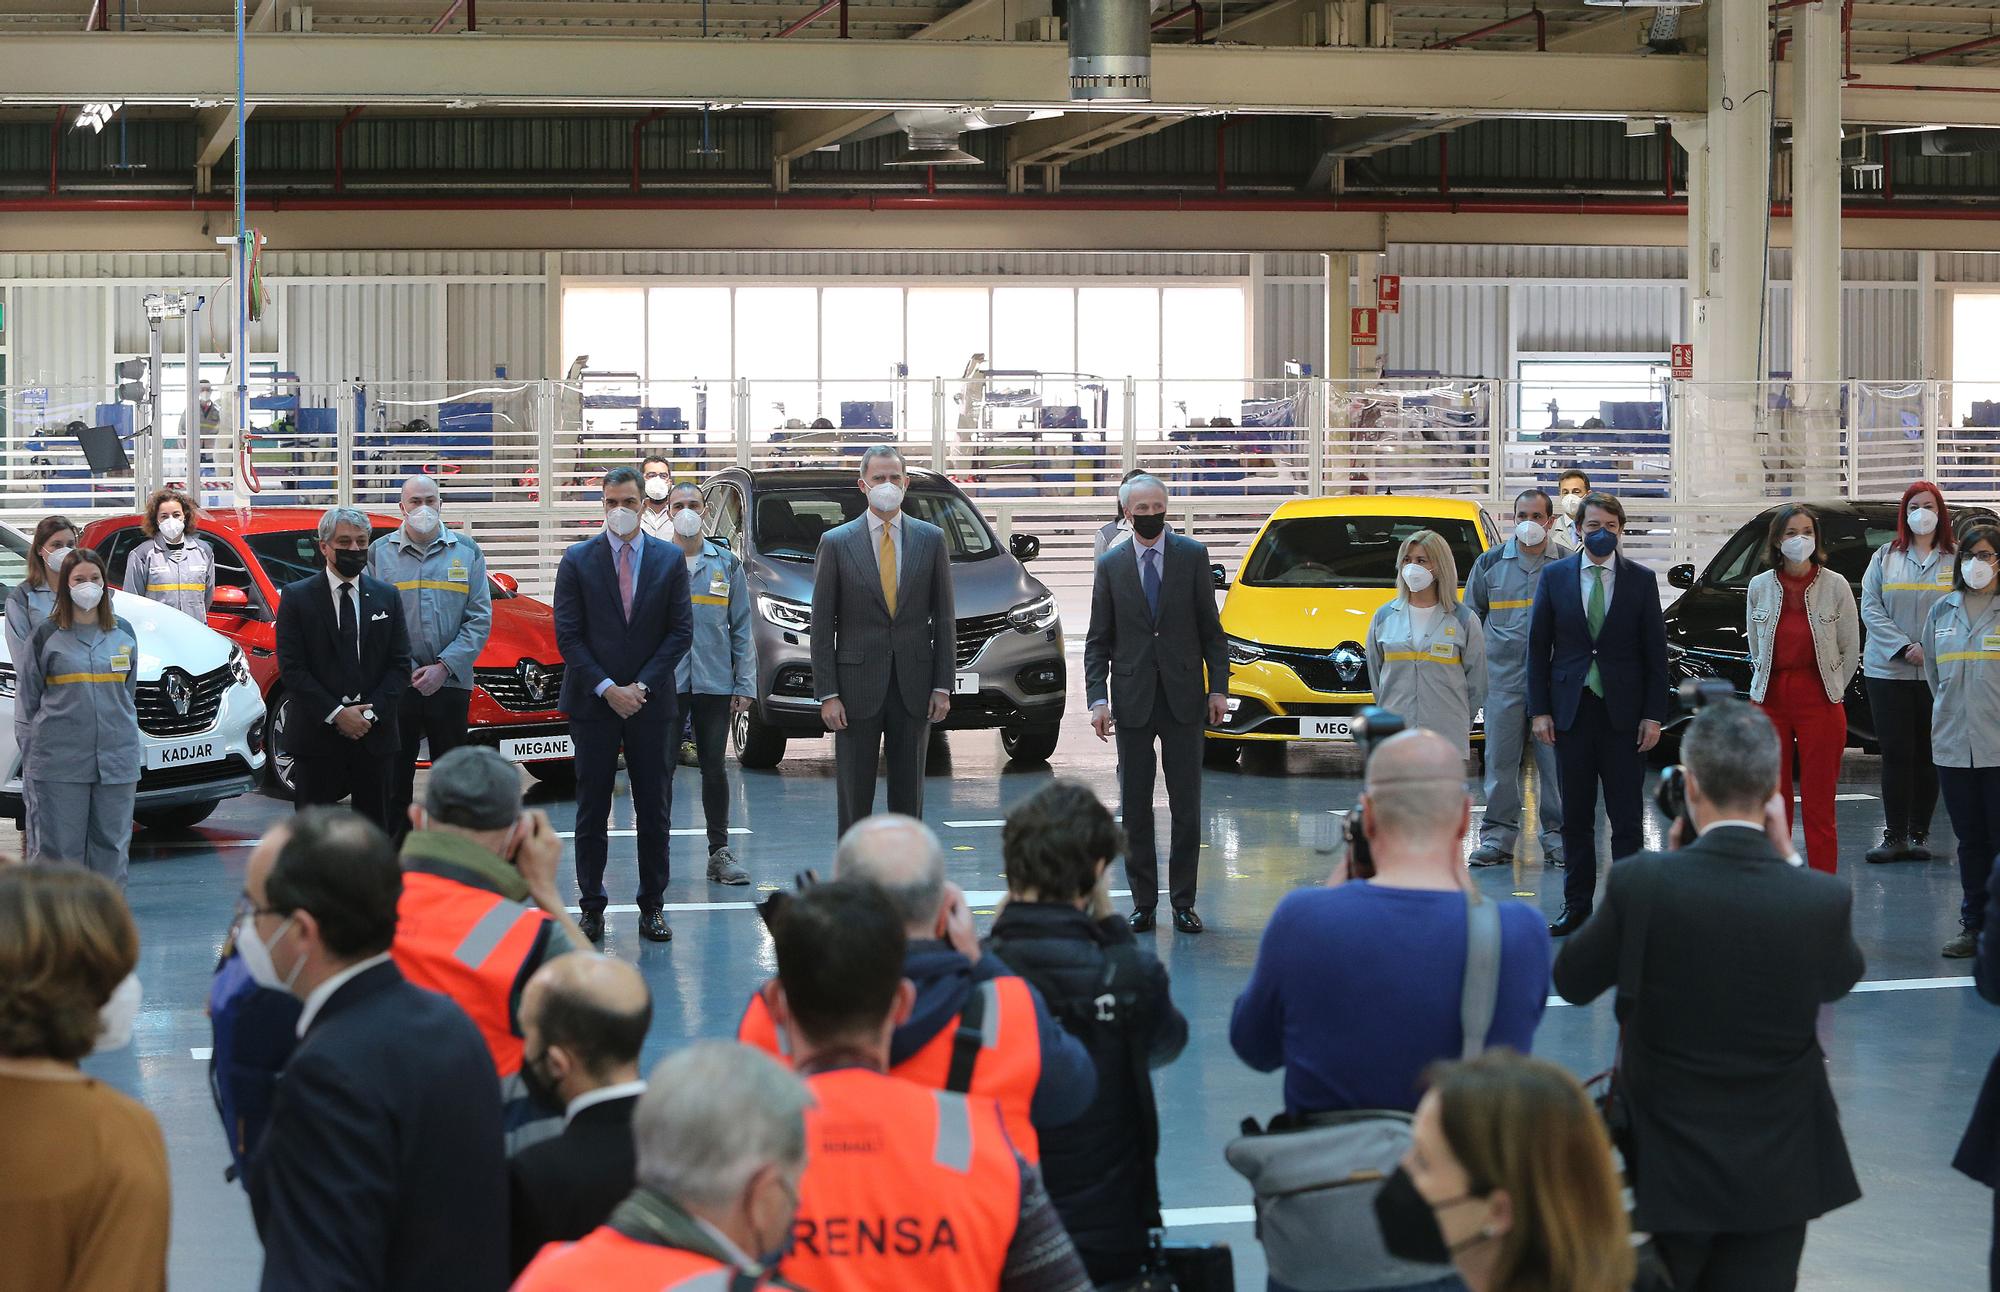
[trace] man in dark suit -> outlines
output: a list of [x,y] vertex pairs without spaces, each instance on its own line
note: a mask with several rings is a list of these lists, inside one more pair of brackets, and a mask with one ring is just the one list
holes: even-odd
[[324,571],[287,586],[281,595],[275,631],[279,670],[286,689],[286,718],[279,738],[293,759],[295,802],[299,808],[336,803],[351,796],[354,809],[385,830],[396,828],[388,818],[395,759],[399,746],[398,712],[411,675],[408,638],[399,592],[365,573],[372,530],[365,514],[351,507],[336,507],[323,514],[316,533]]
[[1175,928],[1197,934],[1204,928],[1195,908],[1201,823],[1201,770],[1205,723],[1221,724],[1226,711],[1228,660],[1206,547],[1187,537],[1166,532],[1167,491],[1160,479],[1143,473],[1122,484],[1119,497],[1132,526],[1132,540],[1109,550],[1096,561],[1084,666],[1092,726],[1102,741],[1116,734],[1128,877],[1135,907],[1129,921],[1137,933],[1153,929],[1159,892],[1153,801],[1156,768],[1163,763],[1171,820],[1169,878]]
[[651,999],[644,981],[632,963],[585,952],[554,958],[537,971],[523,990],[520,1011],[525,1044],[523,1075],[539,1100],[563,1111],[562,1134],[522,1149],[510,1160],[512,1266],[517,1274],[547,1243],[576,1240],[608,1220],[614,1208],[631,1193],[635,1181],[634,1110],[646,1087],[639,1074],[639,1056],[651,1019]]
[[643,480],[635,468],[619,466],[603,477],[604,531],[567,549],[557,571],[554,611],[558,644],[566,666],[558,705],[571,722],[577,783],[576,864],[583,932],[593,943],[603,939],[609,817],[619,754],[623,749],[634,807],[637,846],[639,933],[660,943],[673,937],[662,910],[669,873],[670,748],[677,747],[676,670],[692,639],[692,612],[686,567],[678,549],[640,532]]
[[858,486],[868,499],[867,512],[823,534],[817,547],[810,636],[814,683],[825,726],[835,734],[839,834],[873,812],[878,771],[887,758],[887,811],[922,819],[924,767],[931,725],[948,717],[955,676],[955,615],[948,546],[941,529],[902,511],[908,484],[903,459],[893,446],[877,445],[863,455]]
[[1533,601],[1528,650],[1528,702],[1535,738],[1556,747],[1563,805],[1564,907],[1549,933],[1564,937],[1582,926],[1593,908],[1597,874],[1595,823],[1600,784],[1610,826],[1613,861],[1634,854],[1642,848],[1644,755],[1658,744],[1668,702],[1665,629],[1655,572],[1617,554],[1626,514],[1618,499],[1600,492],[1588,494],[1581,508],[1581,552],[1544,567]]
[[265,1255],[261,1287],[272,1292],[304,1288],[434,1289],[502,1287],[507,1279],[500,1087],[478,1029],[452,1001],[407,983],[390,957],[402,877],[388,839],[378,828],[345,810],[318,808],[293,817],[280,838],[261,843],[248,860],[236,943],[257,982],[302,998],[298,1044],[279,1077],[266,1130],[246,1171],[246,1185]]
[[1806,869],[1792,850],[1784,802],[1776,796],[1780,751],[1776,734],[1760,709],[1727,699],[1702,709],[1682,743],[1689,811],[1697,836],[1672,853],[1637,855],[1612,869],[1603,907],[1566,944],[1552,967],[1555,989],[1572,1004],[1585,1004],[1615,985],[1622,1032],[1619,1078],[1630,1112],[1635,1229],[1651,1232],[1680,1292],[1781,1292],[1794,1287],[1808,1221],[1860,1197],[1816,1033],[1821,1007],[1846,995],[1865,966],[1851,929],[1851,892],[1845,881]]
[[[1988,1260],[1990,1292],[2000,1292],[2000,1054],[1996,1054],[1989,1067],[1969,1122],[1953,1159],[1954,1168],[1993,1190],[1993,1226]],[[1980,996],[1990,1004],[2000,1004],[2000,865],[1996,865],[1989,876],[1986,922],[1977,937],[1977,955],[1973,965],[1975,985]]]

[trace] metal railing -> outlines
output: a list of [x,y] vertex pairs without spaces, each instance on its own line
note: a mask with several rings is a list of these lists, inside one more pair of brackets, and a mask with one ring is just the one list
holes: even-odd
[[[724,468],[849,467],[875,442],[899,445],[910,464],[948,473],[1001,530],[1035,532],[1044,546],[1035,571],[1073,606],[1087,588],[1093,532],[1115,515],[1115,490],[1128,469],[1146,469],[1167,482],[1178,519],[1232,569],[1270,513],[1288,498],[1349,494],[1450,494],[1481,500],[1503,521],[1520,489],[1555,486],[1574,467],[1626,502],[1632,554],[1662,564],[1705,560],[1746,519],[1781,499],[1896,498],[1911,479],[1935,479],[1953,500],[2000,501],[2000,387],[1934,383],[1666,383],[1559,390],[1545,383],[1439,379],[1124,380],[1077,374],[993,373],[921,380],[717,380],[305,385],[283,382],[253,388],[247,440],[235,444],[227,405],[202,422],[198,459],[175,411],[162,418],[165,481],[195,488],[204,506],[323,508],[341,502],[392,514],[402,480],[421,471],[444,482],[448,518],[468,529],[529,594],[547,595],[562,548],[594,531],[603,471],[657,453],[684,479],[703,479]],[[23,529],[51,510],[81,518],[132,511],[149,480],[91,471],[74,431],[115,425],[130,450],[143,444],[143,410],[117,402],[112,388],[0,388],[0,518]]]

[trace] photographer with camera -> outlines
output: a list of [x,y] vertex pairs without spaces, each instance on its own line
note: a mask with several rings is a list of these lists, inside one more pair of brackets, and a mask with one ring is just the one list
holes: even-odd
[[[1353,845],[1325,885],[1289,893],[1278,905],[1262,938],[1251,980],[1234,1006],[1229,1039],[1238,1056],[1259,1072],[1285,1068],[1286,1122],[1311,1124],[1318,1115],[1369,1110],[1411,1113],[1423,1095],[1423,1072],[1435,1062],[1501,1046],[1528,1052],[1544,1008],[1550,945],[1537,910],[1516,900],[1492,902],[1468,891],[1462,846],[1472,818],[1461,753],[1454,741],[1425,729],[1394,734],[1371,752],[1357,814],[1363,848]],[[1326,1226],[1312,1242],[1313,1286],[1350,1288],[1412,1286],[1407,1269],[1389,1268],[1375,1283],[1349,1281],[1353,1262],[1369,1258],[1363,1243],[1378,1244],[1371,1211],[1357,1217],[1366,1234]],[[1468,932],[1478,903],[1497,909],[1497,943],[1478,990],[1492,992],[1485,1033],[1468,1048],[1466,999],[1474,987]],[[1266,1250],[1278,1268],[1293,1268],[1273,1251],[1267,1226]],[[1273,1292],[1295,1286],[1273,1277]],[[1434,1286],[1459,1287],[1453,1276]]]
[[1571,1004],[1584,1005],[1615,985],[1622,1038],[1613,1091],[1630,1134],[1623,1145],[1636,1194],[1634,1228],[1650,1232],[1680,1292],[1794,1288],[1808,1221],[1859,1198],[1816,1030],[1820,1007],[1847,994],[1865,967],[1852,933],[1850,889],[1834,876],[1807,869],[1792,851],[1785,804],[1778,795],[1780,744],[1771,722],[1758,708],[1734,699],[1717,699],[1701,707],[1683,737],[1685,813],[1670,835],[1675,851],[1634,856],[1611,869],[1602,904],[1559,953],[1553,985]]

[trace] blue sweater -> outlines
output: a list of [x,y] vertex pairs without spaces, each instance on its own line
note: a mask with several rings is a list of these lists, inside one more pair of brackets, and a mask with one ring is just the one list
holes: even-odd
[[[1259,1072],[1285,1067],[1285,1101],[1288,1112],[1416,1108],[1424,1070],[1437,1060],[1459,1058],[1464,1043],[1459,1004],[1466,960],[1466,905],[1461,893],[1390,888],[1359,880],[1336,887],[1295,890],[1280,901],[1264,933],[1252,977],[1234,1006],[1230,1041],[1238,1056]],[[1495,1015],[1486,1043],[1528,1053],[1549,991],[1550,949],[1544,922],[1534,907],[1503,900],[1501,972]]]

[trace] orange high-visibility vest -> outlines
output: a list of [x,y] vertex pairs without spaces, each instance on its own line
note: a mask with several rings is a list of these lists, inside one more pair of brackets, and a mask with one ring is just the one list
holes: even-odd
[[524,1044],[515,1031],[512,1005],[551,919],[545,912],[507,899],[488,890],[419,871],[405,871],[398,907],[398,924],[392,948],[393,959],[409,982],[447,996],[460,1006],[480,1030],[503,1080],[517,1074],[522,1064]]
[[[1018,976],[1000,976],[975,985],[982,1009],[977,1034],[978,1043],[969,1083],[955,1087],[947,1084],[965,1010],[919,1051],[891,1069],[892,1074],[933,1090],[950,1090],[991,1098],[998,1104],[1015,1147],[1032,1165],[1039,1162],[1038,1138],[1029,1114],[1042,1071],[1039,1029],[1031,986]],[[784,1055],[787,1048],[761,992],[752,996],[739,1026],[738,1041],[776,1055]]]
[[819,1292],[990,1292],[998,1286],[1021,1214],[1021,1167],[992,1100],[930,1089],[902,1079],[861,1069],[842,1069],[807,1079],[816,1103],[806,1114],[807,1156],[791,1250],[782,1263],[783,1277]]
[[[734,1267],[696,1253],[632,1239],[604,1225],[574,1243],[550,1243],[530,1263],[513,1286],[513,1292],[730,1292],[738,1275]],[[745,1286],[767,1288],[774,1285],[759,1281]]]

